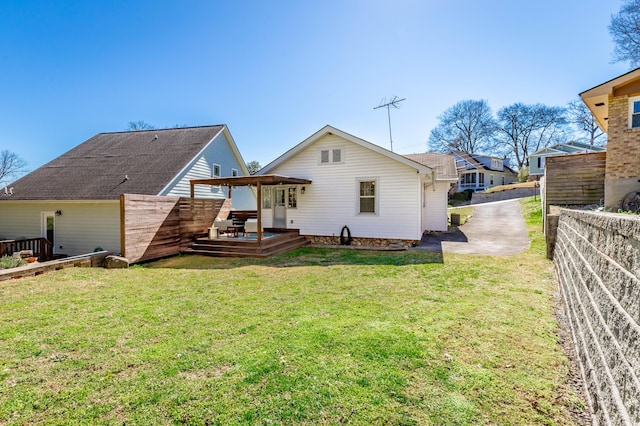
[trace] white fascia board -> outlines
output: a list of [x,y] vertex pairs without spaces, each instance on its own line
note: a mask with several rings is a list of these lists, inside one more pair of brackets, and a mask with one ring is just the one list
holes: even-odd
[[458,181],[460,179],[458,178],[436,178],[436,182],[448,182],[453,183]]
[[558,150],[550,147],[546,147],[546,148],[541,149],[529,155],[528,158],[529,158],[540,155],[540,154],[549,153],[567,153],[564,151]]

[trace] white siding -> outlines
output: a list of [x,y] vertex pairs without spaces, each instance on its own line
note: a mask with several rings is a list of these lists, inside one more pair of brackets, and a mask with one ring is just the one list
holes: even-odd
[[[221,165],[221,177],[227,177],[232,176],[232,170],[236,169],[241,175],[242,168],[233,152],[224,132],[220,132],[200,155],[191,162],[172,184],[158,195],[185,197],[190,197],[190,179],[212,178],[213,164]],[[254,192],[246,187],[233,188],[232,199],[233,208],[243,210],[256,210],[256,198]],[[216,187],[204,185],[196,185],[194,189],[196,198],[212,198],[223,199],[227,197],[228,193],[227,187]]]
[[53,202],[9,201],[0,201],[0,239],[33,238],[41,237],[41,212],[54,212],[61,209],[62,214],[55,217],[55,242],[54,253],[61,253],[72,255],[88,253],[99,247],[116,253],[120,253],[120,207],[119,200],[105,202],[71,202],[57,201]]
[[[334,135],[326,135],[269,173],[313,180],[311,185],[305,185],[305,194],[298,193],[298,208],[287,210],[287,227],[299,229],[302,235],[337,236],[345,225],[350,228],[352,236],[357,237],[420,240],[421,236],[421,201],[420,176],[415,169]],[[374,214],[357,214],[358,179],[377,179],[378,212]],[[342,148],[342,163],[334,164],[320,164],[320,151],[335,148]],[[264,227],[268,227],[272,219],[272,210],[263,210]]]
[[448,231],[448,226],[447,210],[448,206],[448,190],[451,184],[444,182],[437,182],[435,188],[427,182],[423,183],[424,193],[424,201],[422,209],[422,226],[424,231]]

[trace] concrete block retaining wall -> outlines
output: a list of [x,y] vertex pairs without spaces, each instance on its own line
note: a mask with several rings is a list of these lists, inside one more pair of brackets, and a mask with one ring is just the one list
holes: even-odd
[[571,328],[595,423],[606,425],[640,425],[640,217],[635,216],[562,209],[558,224],[554,254],[554,262],[562,296]]

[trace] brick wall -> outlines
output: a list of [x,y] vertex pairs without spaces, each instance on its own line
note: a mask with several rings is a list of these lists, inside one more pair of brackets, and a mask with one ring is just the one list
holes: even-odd
[[632,130],[628,129],[628,96],[622,96],[614,97],[610,96],[609,101],[609,109],[607,155],[606,174],[606,179],[621,179],[632,178],[640,176],[640,129],[636,129]]
[[626,215],[579,211],[563,209],[559,218],[554,255],[554,263],[586,386],[594,416],[598,424],[615,425],[640,425],[640,217]]
[[613,96],[609,95],[608,137],[605,186],[605,205],[614,211],[618,209],[621,200],[627,192],[640,190],[640,153],[640,129],[628,129],[628,108],[629,96]]

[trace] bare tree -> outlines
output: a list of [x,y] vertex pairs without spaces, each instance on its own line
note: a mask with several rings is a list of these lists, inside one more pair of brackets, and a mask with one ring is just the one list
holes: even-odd
[[496,149],[503,149],[505,154],[514,158],[519,168],[530,164],[527,156],[543,147],[566,140],[566,112],[564,108],[547,106],[542,104],[528,105],[518,103],[505,107],[498,111],[498,136]]
[[[598,142],[599,145],[601,140],[602,142],[606,141],[606,135],[603,139],[602,136],[606,134],[600,129],[594,116],[581,99],[577,99],[568,103],[567,109],[568,121],[580,132],[586,132],[590,145],[594,145]],[[600,141],[599,141],[596,140],[601,137]]]
[[257,173],[262,167],[259,163],[258,161],[251,161],[246,163],[246,166],[250,175],[253,175]]
[[481,153],[489,148],[489,144],[495,133],[495,122],[491,109],[486,100],[462,100],[439,116],[439,125],[431,131],[428,143],[429,149],[433,151],[444,152],[455,150],[470,153]]
[[640,67],[640,0],[625,0],[618,14],[612,15],[610,24],[608,28],[613,40],[615,46],[613,54],[614,62],[628,62],[632,68]]
[[5,183],[10,178],[18,176],[26,172],[27,170],[27,162],[19,156],[13,152],[6,150],[0,151],[0,183]]
[[140,121],[129,121],[128,126],[125,130],[129,131],[142,130],[152,130],[156,127],[142,120],[138,120]]

